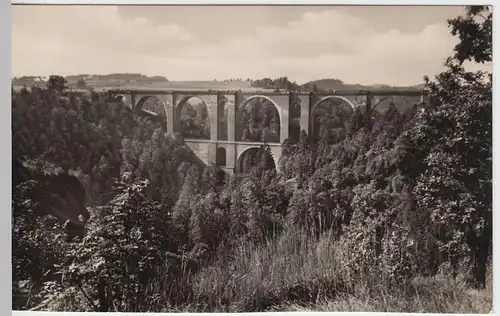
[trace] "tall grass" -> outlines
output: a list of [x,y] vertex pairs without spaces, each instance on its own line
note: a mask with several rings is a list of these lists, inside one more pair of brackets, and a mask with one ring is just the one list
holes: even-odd
[[278,303],[285,301],[315,301],[320,297],[332,297],[338,289],[346,287],[342,282],[344,278],[339,275],[340,270],[338,256],[331,236],[325,235],[318,239],[310,237],[303,231],[297,232],[286,232],[277,239],[267,240],[264,244],[257,246],[247,241],[242,241],[233,252],[231,261],[221,258],[216,264],[201,271],[196,275],[193,285],[193,298],[199,302],[206,302],[204,308],[210,310],[223,310],[236,312],[243,311],[263,311]]
[[343,280],[338,274],[341,270],[338,266],[338,256],[331,236],[325,235],[318,239],[309,237],[305,232],[286,232],[277,239],[268,240],[263,244],[258,246],[248,241],[243,241],[238,244],[231,255],[231,259],[222,258],[215,264],[202,270],[195,276],[193,284],[193,299],[198,302],[205,302],[203,309],[238,312],[243,311],[263,311],[278,303],[285,301],[316,301],[318,297],[332,297],[338,288],[344,285],[336,282]]
[[427,313],[480,313],[482,314],[491,312],[492,306],[492,279],[490,274],[486,288],[482,290],[469,289],[464,281],[457,281],[441,278],[426,278],[414,282],[414,287],[411,294],[395,291],[391,292],[385,291],[379,291],[370,296],[365,293],[357,293],[353,295],[342,295],[334,300],[323,300],[314,304],[303,304],[285,303],[272,309],[276,311],[325,311],[340,312],[344,311],[357,312],[404,312]]
[[487,288],[481,291],[469,289],[464,281],[447,279],[439,276],[430,278],[417,278],[406,288],[399,291],[390,290],[389,280],[382,280],[375,273],[362,278],[370,278],[369,282],[353,279],[343,264],[341,246],[328,233],[316,239],[304,231],[290,231],[283,234],[278,238],[270,240],[259,246],[247,241],[239,242],[230,259],[221,257],[216,264],[203,269],[194,276],[192,287],[192,303],[185,305],[186,311],[213,311],[242,312],[276,310],[367,311],[380,312],[441,312],[456,313],[460,312],[485,313],[491,311],[492,297],[492,280],[490,271]]

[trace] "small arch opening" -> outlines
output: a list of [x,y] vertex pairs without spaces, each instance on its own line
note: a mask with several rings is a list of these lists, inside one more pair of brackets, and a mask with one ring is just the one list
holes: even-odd
[[124,103],[126,102],[126,98],[125,95],[121,94],[117,94],[115,95],[111,95],[111,97],[110,95],[111,101],[118,102],[124,102]]
[[273,169],[276,170],[276,164],[273,157],[271,152],[263,146],[259,147],[252,147],[247,149],[241,153],[237,161],[236,168],[236,173],[249,173],[253,169],[257,168],[261,170],[269,170]]
[[216,165],[219,166],[225,167],[226,165],[226,149],[223,147],[218,147],[216,150]]

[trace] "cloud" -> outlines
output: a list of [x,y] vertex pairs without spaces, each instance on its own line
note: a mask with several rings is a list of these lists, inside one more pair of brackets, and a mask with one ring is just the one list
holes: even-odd
[[[190,27],[204,22],[195,18],[177,24],[167,23],[163,24],[153,23],[147,17],[123,18],[117,7],[111,6],[45,6],[19,7],[13,8],[13,74],[22,74],[137,72],[148,74],[161,74],[173,80],[206,80],[232,78],[253,78],[286,76],[299,82],[322,78],[337,78],[349,83],[373,84],[380,83],[405,85],[420,83],[424,75],[432,76],[442,70],[445,58],[451,54],[456,41],[450,34],[445,22],[424,26],[414,32],[402,32],[396,24],[392,30],[378,30],[363,17],[333,8],[319,12],[304,12],[300,17],[279,24],[264,26],[248,24],[249,31],[242,35],[233,33],[224,39],[214,39],[191,31]],[[205,24],[203,28],[215,33],[222,26]]]
[[[167,43],[187,43],[193,40],[193,35],[183,27],[175,24],[153,24],[147,18],[123,19],[120,15],[116,6],[86,6],[13,6],[12,32],[13,71],[20,70],[29,71],[33,63],[47,63],[41,67],[49,70],[51,65],[54,69],[66,67],[71,73],[71,67],[77,64],[87,64],[101,56],[105,59],[114,55],[114,63],[120,63],[123,56],[131,55],[136,56],[160,49]],[[67,59],[73,61],[68,65],[61,65]],[[37,70],[36,64],[31,73]]]
[[211,59],[218,60],[221,55],[224,59],[224,65],[240,69],[239,63],[248,63],[252,65],[248,72],[265,76],[287,76],[304,80],[308,78],[338,78],[347,82],[406,84],[419,83],[426,74],[433,75],[441,70],[445,59],[451,52],[456,40],[450,35],[445,23],[427,26],[419,33],[403,33],[395,29],[383,32],[377,32],[363,19],[333,10],[327,10],[319,13],[305,12],[298,21],[291,21],[281,26],[265,27],[256,26],[253,35],[241,37],[236,36],[220,44],[203,45],[199,50],[188,50],[180,52],[179,58],[183,55],[195,59]]

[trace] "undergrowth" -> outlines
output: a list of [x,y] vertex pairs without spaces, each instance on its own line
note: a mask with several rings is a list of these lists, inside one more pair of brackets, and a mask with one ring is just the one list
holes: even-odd
[[[146,311],[153,312],[248,312],[271,311],[329,311],[451,313],[488,313],[492,307],[492,274],[490,265],[486,288],[481,290],[471,289],[459,275],[455,280],[441,275],[430,277],[417,277],[404,287],[394,288],[375,273],[370,276],[371,281],[353,279],[346,267],[342,265],[342,254],[339,241],[334,241],[332,236],[325,234],[316,239],[304,231],[296,231],[283,233],[279,238],[267,240],[259,246],[242,240],[229,256],[219,255],[210,266],[206,267],[195,273],[185,270],[174,285],[160,290],[161,280],[151,279],[145,295],[150,297],[149,306]],[[92,310],[90,306],[76,289],[68,289],[65,294],[53,299],[46,309],[55,311]],[[170,305],[173,297],[183,292],[183,303],[178,305]]]

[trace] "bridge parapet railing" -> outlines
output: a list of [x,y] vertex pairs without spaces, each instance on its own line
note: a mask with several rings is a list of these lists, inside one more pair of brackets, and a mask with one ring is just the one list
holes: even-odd
[[156,95],[175,94],[207,95],[230,94],[241,93],[246,96],[255,95],[276,96],[293,94],[298,95],[307,95],[314,94],[320,96],[328,96],[332,95],[347,96],[360,96],[369,94],[375,96],[416,96],[427,95],[430,93],[426,90],[351,90],[323,92],[285,91],[252,91],[230,90],[192,90],[188,89],[182,90],[167,90],[145,89],[139,89],[135,90],[127,89],[122,90],[118,89],[113,90],[108,90],[109,93],[118,94]]
[[237,141],[228,141],[220,140],[214,141],[216,140],[198,139],[186,138],[183,140],[187,143],[195,143],[220,144],[237,145],[258,146],[264,145],[268,145],[272,147],[277,147],[282,146],[282,144],[278,142],[259,142]]

